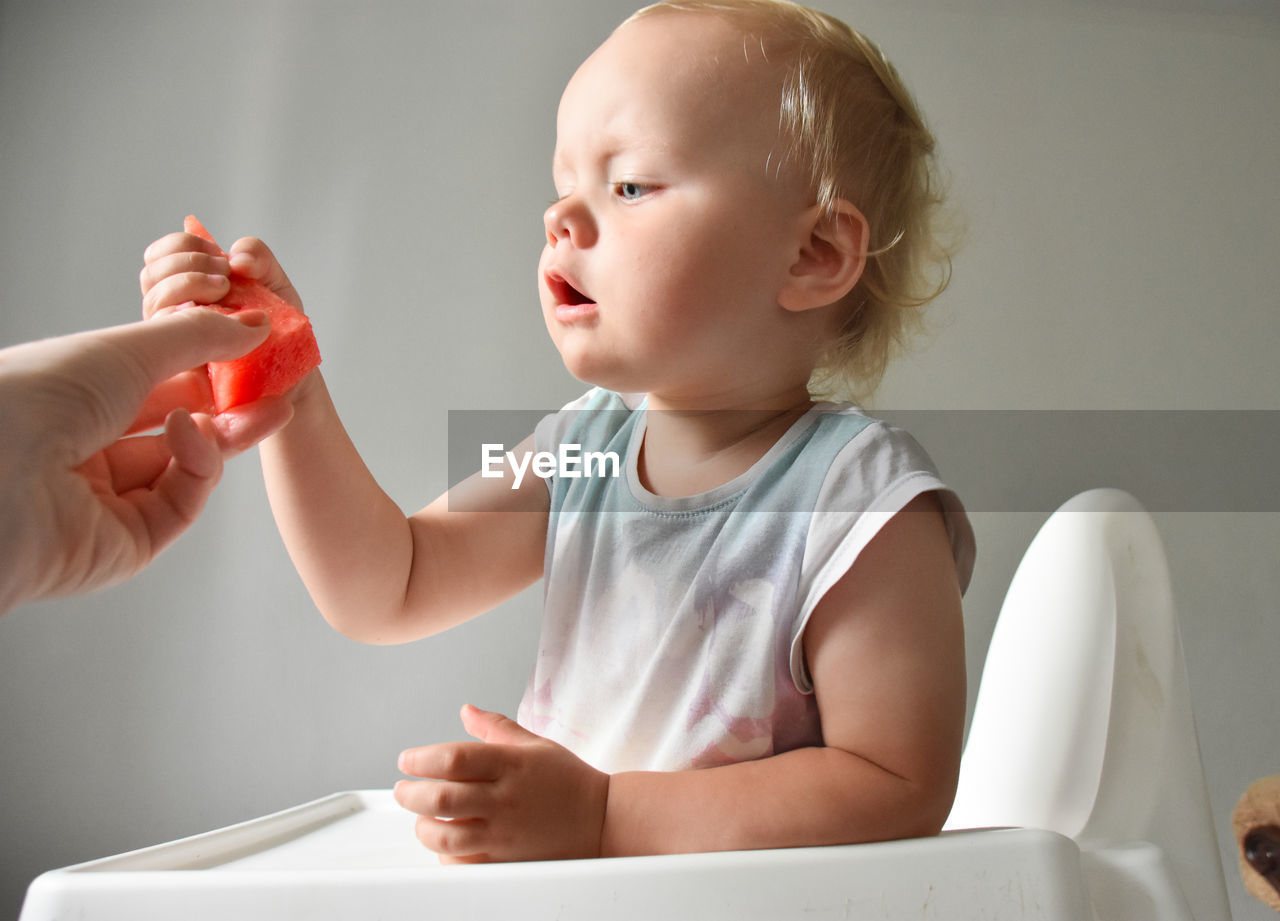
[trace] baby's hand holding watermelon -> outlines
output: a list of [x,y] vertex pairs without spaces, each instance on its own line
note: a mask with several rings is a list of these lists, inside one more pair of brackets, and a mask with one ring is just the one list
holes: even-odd
[[300,297],[270,248],[260,239],[250,237],[237,240],[227,252],[231,276],[260,283],[291,306],[301,312],[305,312]]
[[182,232],[175,232],[162,237],[147,247],[143,255],[144,265],[138,277],[143,295],[142,306],[143,316],[148,319],[186,304],[214,304],[226,295],[229,289],[229,261],[220,248],[204,239]]
[[300,311],[300,299],[267,246],[254,238],[239,240],[227,255],[193,215],[184,221],[184,233],[170,235],[155,242],[144,255],[145,266],[141,277],[146,315],[188,302],[206,304],[229,314],[246,308],[265,311],[273,327],[266,343],[236,361],[209,363],[208,372],[216,412],[288,392],[321,362],[319,352],[309,319]]

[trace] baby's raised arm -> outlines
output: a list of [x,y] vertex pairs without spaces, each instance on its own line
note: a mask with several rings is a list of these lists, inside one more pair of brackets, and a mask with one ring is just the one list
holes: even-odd
[[448,493],[408,518],[376,483],[343,428],[318,371],[298,388],[294,418],[286,429],[259,447],[273,515],[293,561],[317,606],[332,626],[353,639],[378,644],[406,642],[441,631],[492,608],[541,577],[549,498],[543,482],[528,478],[515,490],[509,480],[472,478],[454,489],[470,491],[467,508],[484,508],[488,511],[451,511]]
[[[544,484],[531,476],[514,489],[511,478],[473,478],[456,488],[467,496],[467,508],[485,511],[450,511],[448,494],[408,517],[375,481],[344,428],[317,368],[288,394],[294,405],[294,418],[284,430],[261,444],[260,453],[272,511],[291,558],[317,606],[335,629],[359,641],[382,644],[405,642],[438,632],[489,609],[541,576],[549,498]],[[146,249],[140,278],[147,317],[193,302],[214,303],[227,292],[229,268],[260,281],[301,310],[301,300],[269,248],[258,239],[239,239],[222,258],[214,245],[189,233],[172,233]]]

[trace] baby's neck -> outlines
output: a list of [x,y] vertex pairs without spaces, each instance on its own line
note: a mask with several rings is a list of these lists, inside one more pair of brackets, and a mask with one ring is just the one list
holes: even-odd
[[672,497],[694,495],[709,491],[739,476],[755,464],[812,405],[807,392],[781,395],[748,408],[718,409],[675,409],[664,401],[651,399],[646,417],[646,429],[638,460],[638,473],[645,488],[656,495]]

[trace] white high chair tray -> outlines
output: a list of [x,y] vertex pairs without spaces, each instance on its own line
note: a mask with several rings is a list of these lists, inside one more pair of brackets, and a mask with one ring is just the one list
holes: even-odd
[[947,832],[937,838],[860,845],[671,856],[442,867],[412,836],[412,816],[398,807],[387,790],[344,792],[217,831],[44,873],[31,884],[19,921],[129,921],[180,918],[184,921],[230,921],[374,919],[406,912],[426,921],[619,919],[733,919],[982,918],[994,921],[1092,919],[1077,846],[1068,838],[1046,830],[1012,829]]

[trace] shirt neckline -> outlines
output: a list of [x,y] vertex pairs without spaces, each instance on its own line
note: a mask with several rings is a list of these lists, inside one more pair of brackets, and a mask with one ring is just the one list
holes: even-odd
[[656,512],[672,513],[705,511],[721,505],[741,494],[817,421],[818,416],[831,408],[832,404],[825,402],[816,402],[784,432],[764,454],[745,471],[728,481],[707,491],[687,496],[663,496],[653,493],[641,483],[638,472],[638,457],[647,427],[647,398],[633,411],[634,423],[627,446],[625,466],[627,484],[633,499],[643,507]]

